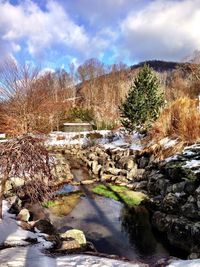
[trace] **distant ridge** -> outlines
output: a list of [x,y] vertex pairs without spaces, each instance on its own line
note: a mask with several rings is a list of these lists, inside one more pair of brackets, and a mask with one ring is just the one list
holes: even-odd
[[156,71],[158,72],[171,71],[175,69],[179,66],[183,64],[184,63],[177,62],[173,62],[158,60],[147,60],[149,61],[140,62],[139,64],[133,65],[130,67],[132,71],[133,70],[141,67],[146,63],[147,64]]

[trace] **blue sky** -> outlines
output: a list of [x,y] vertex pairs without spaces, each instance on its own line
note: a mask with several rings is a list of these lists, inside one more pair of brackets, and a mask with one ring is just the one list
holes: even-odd
[[200,47],[200,0],[103,0],[9,0],[0,0],[0,60],[7,56],[11,56],[19,62],[30,62],[43,68],[58,68],[63,67],[67,68],[68,64],[73,63],[77,66],[90,58],[97,58],[108,64],[115,63],[121,61],[130,65],[137,62],[151,59],[176,60],[180,60]]

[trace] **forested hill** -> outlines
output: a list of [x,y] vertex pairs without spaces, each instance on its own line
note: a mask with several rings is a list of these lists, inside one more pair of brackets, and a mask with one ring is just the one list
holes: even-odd
[[171,71],[184,64],[185,63],[174,62],[158,60],[151,60],[147,61],[141,62],[137,64],[131,66],[131,70],[133,70],[137,69],[141,67],[146,63],[147,64],[156,71],[158,72]]

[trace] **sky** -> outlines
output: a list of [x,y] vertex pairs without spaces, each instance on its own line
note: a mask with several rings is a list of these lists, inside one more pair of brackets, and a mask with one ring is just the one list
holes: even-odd
[[129,65],[142,61],[156,59],[172,61],[178,61],[189,55],[195,50],[200,48],[200,0],[0,0],[0,61],[7,56],[11,56],[18,62],[27,62],[47,68],[53,69],[58,68],[65,68],[72,62],[76,67],[81,64],[86,60],[90,58],[96,58],[107,64],[111,64],[119,62],[123,62]]

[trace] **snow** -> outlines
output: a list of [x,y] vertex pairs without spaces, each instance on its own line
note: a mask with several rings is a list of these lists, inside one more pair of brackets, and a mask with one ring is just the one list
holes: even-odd
[[183,167],[189,168],[193,168],[200,167],[200,160],[189,160],[191,161],[186,161],[186,163]]
[[[88,145],[86,144],[90,141],[87,137],[87,133],[88,134],[98,133],[102,135],[102,138],[96,139],[96,143],[102,146],[106,149],[115,149],[115,148],[119,149],[123,147],[129,148],[133,150],[141,150],[144,148],[141,144],[141,139],[143,136],[136,132],[131,135],[127,136],[126,134],[119,131],[114,132],[107,130],[100,130],[99,131],[95,131],[73,132],[53,132],[49,135],[49,139],[47,140],[46,144],[52,146],[61,146],[78,144],[79,145]],[[77,136],[76,140],[74,137]],[[63,140],[58,140],[61,139]]]
[[176,155],[174,156],[172,156],[165,159],[166,163],[167,162],[173,161],[178,159],[178,156]]
[[62,256],[55,258],[50,257],[44,254],[35,247],[33,246],[31,247],[21,247],[6,249],[0,251],[1,267],[20,267],[24,266],[29,267],[71,267],[75,266],[80,267],[141,267],[146,265],[141,264],[137,264],[126,262],[110,259],[97,257],[93,256],[83,255],[72,255]]
[[161,145],[166,149],[167,149],[174,146],[176,144],[177,144],[178,141],[176,139],[174,140],[170,139],[167,137],[165,138],[164,138],[159,141],[160,145]]
[[200,259],[195,259],[197,260],[177,260],[172,262],[168,265],[166,266],[169,267],[199,267],[200,265]]
[[3,213],[3,218],[0,222],[0,245],[18,246],[22,246],[29,245],[29,242],[26,241],[27,238],[32,239],[37,239],[37,241],[41,243],[41,247],[44,248],[50,248],[52,245],[52,243],[45,240],[44,238],[44,234],[35,233],[28,231],[25,230],[20,227],[21,222],[15,220],[15,215],[8,213],[9,206],[7,201],[3,200],[3,210],[2,215]]

